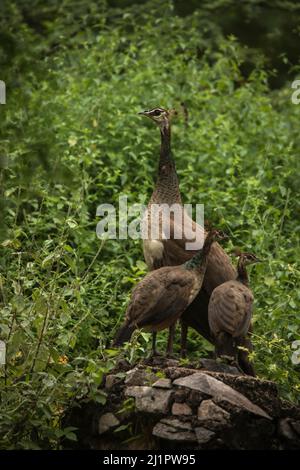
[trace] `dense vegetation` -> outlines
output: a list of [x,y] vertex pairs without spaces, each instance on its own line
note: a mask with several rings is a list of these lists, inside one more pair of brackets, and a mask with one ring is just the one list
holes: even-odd
[[[117,204],[120,193],[127,195],[129,203],[146,202],[152,190],[157,165],[159,138],[157,128],[137,116],[137,111],[154,106],[177,107],[183,99],[189,109],[189,124],[186,129],[180,115],[173,125],[173,145],[184,202],[205,204],[205,216],[231,236],[225,250],[229,251],[235,246],[254,252],[265,261],[251,270],[251,282],[256,298],[254,321],[255,365],[260,376],[277,381],[283,397],[296,401],[300,391],[299,368],[291,362],[292,342],[300,338],[299,197],[300,106],[292,105],[290,83],[271,91],[262,53],[251,52],[232,36],[225,36],[220,28],[204,11],[197,9],[191,15],[179,17],[169,1],[153,1],[124,8],[109,7],[103,2],[51,2],[30,15],[22,2],[6,2],[1,19],[0,78],[7,83],[7,105],[0,105],[1,125],[0,178],[1,182],[0,273],[0,339],[7,343],[7,366],[1,368],[0,448],[56,448],[61,438],[76,439],[76,430],[62,427],[61,421],[64,411],[77,399],[87,395],[103,404],[107,397],[98,388],[104,373],[112,368],[119,352],[109,349],[109,343],[121,321],[132,287],[145,272],[140,240],[99,240],[96,235],[96,207],[103,202]],[[131,360],[146,353],[150,335],[142,334],[121,353]],[[189,350],[194,358],[207,355],[213,349],[192,330],[189,336]],[[166,338],[161,333],[158,345],[163,346]]]

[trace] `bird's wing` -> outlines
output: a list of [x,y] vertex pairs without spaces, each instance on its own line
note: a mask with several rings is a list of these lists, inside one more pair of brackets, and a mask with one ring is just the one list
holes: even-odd
[[138,327],[155,326],[166,323],[170,323],[176,320],[189,304],[189,298],[195,282],[193,273],[186,271],[179,267],[171,269],[167,267],[158,271],[154,271],[144,278],[133,291],[132,298],[127,310],[126,317]]
[[164,229],[164,233],[165,239],[163,240],[164,250],[163,252],[164,262],[170,265],[182,264],[194,256],[203,245],[206,233],[204,228],[195,223],[184,211],[182,220],[178,220],[171,215],[169,228]]
[[218,286],[226,282],[231,280],[235,280],[237,276],[236,270],[233,266],[229,257],[220,245],[216,242],[214,242],[211,247],[208,257],[208,263],[205,277],[203,286],[207,293],[211,295],[214,289]]
[[234,337],[242,336],[247,333],[251,319],[253,300],[253,296],[250,289],[238,282],[234,281],[229,281],[217,287],[213,292],[210,299],[208,311],[210,329],[215,336],[220,331],[229,333]]
[[[164,266],[176,266],[182,264],[191,258],[197,253],[199,246],[196,247],[192,242],[196,240],[200,241],[200,248],[202,248],[202,243],[207,233],[200,225],[195,222],[184,211],[184,217],[179,221],[171,214],[167,221],[169,226],[162,222],[159,233],[162,238],[155,240],[144,240],[143,243],[145,260],[150,270],[155,270]],[[203,289],[210,295],[217,286],[227,281],[236,279],[237,274],[236,270],[233,266],[229,257],[220,245],[215,241],[211,247],[208,259],[208,263],[203,285]]]
[[[183,210],[183,217],[179,220],[171,214],[170,221],[170,232],[169,236],[170,240],[176,243],[180,247],[185,250],[187,250],[190,255],[190,257],[203,247],[204,241],[207,234],[204,229],[189,217],[187,213]],[[191,242],[191,246],[186,245]]]

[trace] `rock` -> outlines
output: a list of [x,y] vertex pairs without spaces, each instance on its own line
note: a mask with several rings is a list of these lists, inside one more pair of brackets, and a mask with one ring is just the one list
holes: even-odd
[[141,369],[137,367],[134,367],[136,368],[130,370],[126,373],[125,384],[129,386],[137,386],[150,385],[155,381],[157,380],[157,377],[153,372],[146,369]]
[[189,395],[189,390],[185,389],[179,389],[181,390],[176,390],[173,396],[175,402],[177,403],[181,403],[185,402]]
[[172,406],[172,414],[175,415],[192,415],[192,409],[185,403],[177,403],[175,402]]
[[135,397],[135,402],[136,410],[149,413],[168,414],[170,402],[172,392],[171,390],[161,389],[152,387],[144,386],[132,386],[126,388],[125,392],[125,396]]
[[300,407],[299,407],[294,404],[282,399],[281,402],[281,417],[293,417],[293,419],[298,420],[300,421]]
[[183,386],[209,395],[220,401],[226,401],[233,405],[244,409],[253,414],[269,419],[271,419],[269,415],[262,409],[250,401],[246,397],[229,386],[211,376],[201,372],[197,372],[193,374],[183,378],[176,379],[172,384],[179,386]]
[[245,396],[251,401],[261,408],[268,414],[274,418],[280,415],[280,401],[278,395],[278,389],[276,384],[266,380],[262,380],[257,378],[243,375],[236,375],[217,372],[205,371],[205,374],[213,377],[231,387],[238,392]]
[[201,367],[209,371],[226,373],[236,375],[241,375],[241,372],[235,367],[224,363],[218,362],[212,359],[208,359],[204,358],[200,360]]
[[201,444],[205,444],[209,442],[215,435],[215,433],[203,427],[196,427],[195,430],[196,435],[198,443]]
[[[300,449],[300,406],[279,399],[276,384],[258,378],[200,369],[192,369],[193,365],[165,367],[166,360],[158,368],[139,362],[134,369],[132,365],[128,367],[131,371],[127,376],[127,384],[125,384],[125,369],[116,367],[108,374],[106,383],[108,399],[105,405],[89,398],[75,403],[63,419],[63,427],[73,426],[77,428],[78,443],[74,444],[73,448],[93,449],[115,451],[113,450],[162,449],[214,449],[251,450]],[[124,426],[122,433],[114,432],[121,422]],[[155,374],[155,386],[151,385],[149,377]],[[265,419],[266,413],[274,419]],[[167,377],[167,381],[158,377]],[[126,400],[129,396],[134,399]]]
[[208,422],[206,423],[212,422],[212,424],[220,424],[225,425],[229,422],[230,418],[230,414],[217,405],[211,400],[205,400],[201,402],[201,403],[198,409],[198,420],[201,422]]
[[192,374],[195,373],[195,370],[190,368],[180,367],[169,367],[165,369],[165,372],[166,376],[172,380],[174,380],[180,377],[184,377]]
[[177,431],[170,427],[162,423],[157,423],[153,429],[153,430],[152,434],[157,437],[168,440],[180,442],[194,442],[197,440],[194,432],[190,431]]
[[130,386],[125,389],[125,396],[134,397],[138,398],[143,397],[149,395],[151,395],[152,391],[152,387],[148,386]]
[[98,431],[99,435],[103,434],[108,431],[116,427],[120,424],[120,422],[116,417],[114,414],[109,412],[102,415],[99,420],[98,427]]
[[292,420],[289,418],[284,418],[286,419],[281,419],[279,422],[278,431],[279,435],[290,441],[297,441],[298,439],[297,435],[292,424]]
[[299,437],[300,435],[300,421],[293,421],[293,419],[290,423],[293,429],[296,433]]
[[173,428],[187,430],[192,430],[192,426],[190,422],[185,422],[180,420],[176,418],[164,418],[159,422],[172,426]]
[[173,419],[164,419],[157,423],[154,428],[152,434],[157,437],[168,440],[182,442],[197,442],[196,436],[192,429],[191,423],[183,423],[177,419],[171,420]]
[[136,398],[136,407],[138,411],[156,414],[167,414],[169,410],[170,406],[170,402],[172,391],[167,390],[163,389],[155,389],[153,388],[151,393],[152,394]]
[[187,402],[192,408],[196,408],[202,401],[209,398],[210,396],[207,394],[200,392],[196,390],[191,390],[189,396],[187,400]]
[[145,365],[154,366],[158,366],[161,370],[161,368],[174,367],[179,366],[179,361],[175,359],[169,358],[166,357],[162,355],[158,355],[144,360],[143,362]]
[[175,359],[169,358],[167,358],[165,363],[165,367],[175,367],[179,365],[179,361]]
[[162,378],[154,382],[152,386],[158,388],[171,389],[172,387],[171,380],[167,378]]
[[109,390],[110,389],[114,387],[117,384],[122,382],[122,378],[115,374],[109,374],[111,375],[107,375],[105,381],[105,388]]

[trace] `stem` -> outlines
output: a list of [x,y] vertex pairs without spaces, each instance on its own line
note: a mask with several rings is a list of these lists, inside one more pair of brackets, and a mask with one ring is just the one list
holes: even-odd
[[290,195],[291,192],[289,188],[287,191],[287,192],[284,209],[283,208],[283,213],[281,219],[278,235],[277,239],[276,248],[276,252],[278,251],[280,243],[281,243],[281,239],[284,222],[286,216],[288,204],[289,203]]
[[105,241],[106,240],[102,239],[101,243],[95,255],[90,264],[86,270],[82,277],[82,281],[84,280],[94,264],[103,248]]
[[49,305],[48,303],[47,310],[47,311],[44,318],[41,331],[39,336],[38,343],[33,360],[30,370],[30,374],[32,374],[34,371],[35,366],[40,349],[44,335],[49,314]]

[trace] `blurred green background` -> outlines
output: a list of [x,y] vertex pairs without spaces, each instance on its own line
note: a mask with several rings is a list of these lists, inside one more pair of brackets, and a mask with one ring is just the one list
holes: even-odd
[[[0,448],[59,448],[64,441],[76,440],[76,430],[62,426],[63,413],[82,396],[105,404],[106,394],[97,387],[121,355],[132,361],[147,354],[149,335],[142,334],[120,353],[109,348],[109,343],[122,320],[131,289],[146,272],[140,240],[109,240],[103,243],[96,237],[96,207],[103,202],[117,204],[120,193],[127,195],[129,204],[147,201],[152,191],[159,151],[158,129],[136,116],[138,111],[154,106],[179,107],[181,100],[187,104],[190,120],[186,129],[180,116],[173,124],[173,145],[184,203],[205,203],[205,216],[231,236],[225,248],[229,251],[235,246],[254,252],[266,261],[251,270],[251,283],[255,296],[254,333],[255,365],[260,376],[278,382],[282,398],[298,402],[300,389],[299,366],[292,363],[292,341],[300,339],[299,204],[299,129],[300,107],[291,103],[291,82],[299,75],[299,43],[300,7],[296,1],[246,1],[238,3],[232,0],[197,1],[87,1],[55,0],[51,1],[1,1],[0,32],[0,79],[7,83],[6,105],[0,105],[0,215],[0,339],[7,343],[7,366],[0,369],[1,403]],[[192,358],[211,355],[212,347],[191,330],[188,346]],[[165,348],[165,334],[159,334],[159,348]]]

